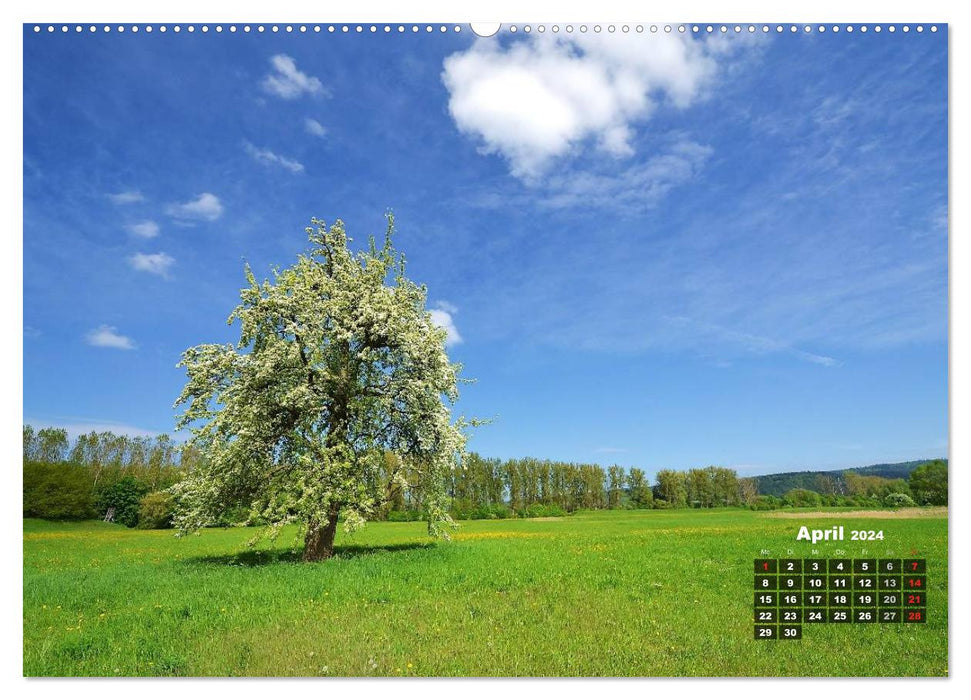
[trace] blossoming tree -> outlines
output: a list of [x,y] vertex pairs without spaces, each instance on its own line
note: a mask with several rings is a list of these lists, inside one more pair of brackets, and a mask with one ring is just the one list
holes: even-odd
[[[465,454],[464,427],[473,423],[451,417],[450,405],[456,401],[459,366],[450,362],[445,351],[446,330],[436,326],[425,308],[426,289],[405,278],[405,258],[392,247],[394,220],[389,213],[387,233],[381,249],[371,237],[369,248],[355,255],[341,220],[329,227],[315,218],[307,229],[311,248],[290,268],[273,271],[274,281],[258,282],[248,264],[245,269],[248,284],[227,323],[241,322],[239,344],[204,344],[186,350],[179,365],[185,367],[189,379],[175,406],[185,406],[177,427],[191,427],[191,444],[202,449],[206,457],[177,487],[180,509],[175,522],[183,533],[204,527],[232,506],[247,505],[250,519],[269,522],[271,537],[286,523],[297,522],[306,526],[303,560],[316,561],[331,557],[339,514],[347,531],[359,527],[401,488],[420,494],[432,535],[447,536],[445,526],[453,525],[447,511],[446,476],[461,465]],[[389,459],[401,468],[383,469]]]

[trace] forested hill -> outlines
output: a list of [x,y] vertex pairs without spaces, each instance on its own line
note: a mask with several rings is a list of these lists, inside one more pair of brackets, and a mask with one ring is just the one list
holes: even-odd
[[868,476],[877,476],[890,479],[907,479],[912,471],[918,466],[932,460],[920,460],[889,464],[878,464],[847,470],[789,472],[758,476],[756,477],[759,494],[781,497],[790,490],[796,488],[806,489],[823,493],[846,493],[846,486],[844,472],[849,471]]

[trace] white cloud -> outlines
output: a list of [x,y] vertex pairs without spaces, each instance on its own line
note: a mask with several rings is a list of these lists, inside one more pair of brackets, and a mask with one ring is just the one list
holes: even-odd
[[295,173],[303,172],[304,167],[300,162],[284,157],[269,150],[258,148],[248,141],[244,143],[244,147],[248,154],[257,161],[267,165],[277,165]]
[[431,320],[437,326],[446,330],[446,346],[455,345],[464,342],[454,322],[453,315],[459,310],[455,306],[445,301],[439,301],[435,303],[436,308],[430,310]]
[[118,333],[115,326],[101,325],[96,329],[89,331],[85,337],[85,342],[90,345],[97,347],[111,348],[125,350],[131,350],[135,348],[133,341],[128,337]]
[[499,153],[507,159],[514,176],[531,181],[547,172],[552,160],[579,150],[585,141],[592,140],[600,151],[616,159],[632,155],[633,126],[648,120],[661,102],[683,109],[700,97],[712,81],[718,67],[714,56],[726,53],[722,44],[677,34],[638,35],[590,34],[570,36],[536,35],[505,47],[497,40],[478,40],[470,49],[450,55],[444,62],[443,80],[450,94],[449,110],[460,131],[481,140],[483,153]]
[[160,231],[159,225],[153,221],[149,220],[146,221],[135,223],[128,226],[127,229],[131,234],[141,238],[148,239],[156,237]]
[[610,207],[613,211],[640,210],[653,207],[672,189],[691,180],[703,167],[713,153],[710,147],[685,139],[679,139],[663,148],[661,152],[642,162],[632,164],[617,172],[604,173],[588,172],[573,172],[550,175],[544,183],[548,195],[540,202],[546,206],[555,208],[578,206],[594,207],[599,206]]
[[317,120],[310,118],[305,118],[305,129],[308,134],[322,138],[326,136],[327,132],[326,128]]
[[114,204],[122,205],[140,202],[144,200],[144,198],[140,191],[131,190],[118,193],[110,193],[106,195]]
[[263,79],[262,86],[265,91],[285,99],[295,99],[304,94],[315,95],[325,95],[327,92],[318,78],[306,74],[297,69],[295,61],[292,57],[282,54],[277,54],[269,60],[274,70]]
[[791,350],[792,354],[799,359],[800,359],[827,367],[833,367],[840,366],[842,363],[834,358],[828,356],[820,355],[799,350]]
[[758,356],[776,354],[787,354],[797,359],[826,367],[839,367],[843,363],[835,358],[802,350],[789,342],[766,336],[734,330],[719,324],[703,322],[683,316],[669,316],[664,319],[669,323],[668,330],[690,328],[701,341],[699,345],[725,348],[733,346],[745,353]]
[[129,258],[130,265],[136,270],[142,271],[161,276],[166,277],[170,268],[175,262],[174,258],[163,252],[153,254],[137,253]]
[[223,212],[223,207],[218,197],[206,191],[194,199],[183,203],[177,203],[169,205],[166,210],[167,214],[174,218],[184,220],[202,220],[213,221],[219,218]]
[[442,310],[451,314],[457,313],[458,309],[455,305],[443,300],[435,301],[434,307],[438,309]]

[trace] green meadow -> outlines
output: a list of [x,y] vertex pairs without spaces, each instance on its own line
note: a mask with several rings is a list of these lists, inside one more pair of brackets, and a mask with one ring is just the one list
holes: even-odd
[[[853,513],[808,514],[788,519],[744,510],[588,511],[563,518],[461,522],[450,543],[429,540],[422,523],[373,523],[354,535],[339,534],[336,558],[317,564],[300,563],[296,529],[287,530],[275,541],[247,546],[257,529],[211,529],[180,539],[170,531],[137,530],[99,522],[58,523],[24,519],[24,674],[30,676],[942,676],[947,674],[947,513],[931,517],[855,517]],[[847,557],[919,554],[928,560],[928,623],[920,624],[804,625],[802,641],[754,641],[753,636],[753,560],[769,549],[771,557],[809,556],[813,545],[794,540],[800,524],[822,529],[839,523],[850,529],[884,530],[884,541],[816,544],[820,556],[832,556],[842,547]]]

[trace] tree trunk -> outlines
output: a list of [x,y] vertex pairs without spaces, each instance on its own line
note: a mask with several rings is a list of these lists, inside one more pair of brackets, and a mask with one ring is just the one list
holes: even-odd
[[304,562],[316,562],[328,559],[333,555],[334,543],[338,520],[339,506],[333,506],[330,511],[327,522],[321,525],[314,523],[309,524],[305,540],[305,547],[302,558]]

